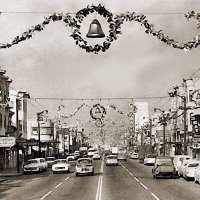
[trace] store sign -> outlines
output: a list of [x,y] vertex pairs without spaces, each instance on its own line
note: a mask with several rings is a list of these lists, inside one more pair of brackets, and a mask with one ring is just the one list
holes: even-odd
[[200,138],[193,138],[193,146],[192,144],[193,149],[200,149]]
[[198,122],[196,117],[191,113],[191,120],[193,127],[194,136],[200,136],[200,124]]
[[10,147],[14,146],[16,142],[16,138],[14,137],[0,137],[0,147]]

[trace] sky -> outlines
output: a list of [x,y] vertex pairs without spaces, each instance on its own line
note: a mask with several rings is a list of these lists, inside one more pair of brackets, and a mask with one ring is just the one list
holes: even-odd
[[[136,22],[125,22],[121,28],[122,34],[111,46],[105,53],[101,52],[97,55],[91,53],[89,54],[74,44],[74,40],[70,37],[71,29],[62,22],[52,22],[41,32],[36,32],[31,39],[24,41],[8,49],[0,50],[0,66],[7,71],[7,75],[13,80],[11,87],[17,89],[26,90],[30,93],[31,97],[84,98],[123,97],[140,98],[145,97],[143,101],[147,101],[146,97],[158,97],[167,96],[170,89],[175,85],[180,85],[183,79],[188,77],[199,68],[199,57],[200,47],[187,52],[167,46],[156,38],[145,33],[143,28]],[[192,20],[188,22],[184,16],[185,13],[193,10],[197,12],[200,10],[200,4],[198,0],[116,0],[93,1],[81,0],[15,0],[0,0],[0,11],[2,12],[0,16],[0,43],[10,42],[17,36],[29,28],[42,22],[49,13],[60,12],[66,12],[75,13],[88,5],[101,3],[111,12],[115,14],[120,13],[128,12],[144,13],[147,17],[148,21],[153,24],[156,30],[162,29],[169,36],[181,42],[188,42],[200,32],[196,27],[196,21]],[[39,101],[33,103],[38,110],[47,107],[53,111],[62,102]],[[81,33],[84,39],[94,15],[89,15],[83,22],[81,28]],[[72,111],[82,102],[65,102],[67,111]],[[107,34],[108,30],[108,25],[104,18],[97,16],[102,26],[103,31]],[[158,98],[154,102],[151,106],[163,107],[166,101]],[[104,39],[90,40],[91,44],[100,42]],[[121,103],[121,108],[127,104],[127,102]]]

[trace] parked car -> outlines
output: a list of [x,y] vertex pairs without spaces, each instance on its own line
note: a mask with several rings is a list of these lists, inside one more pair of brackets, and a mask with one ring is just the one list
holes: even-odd
[[155,164],[154,163],[154,168],[152,169],[153,177],[157,179],[159,176],[164,177],[168,176],[172,178],[174,177],[175,173],[175,169],[173,165],[172,159],[171,157],[163,156],[158,156],[160,157],[156,157]]
[[48,167],[49,168],[51,168],[55,160],[55,157],[47,157],[46,160]]
[[156,156],[152,154],[149,154],[145,156],[144,161],[144,165],[154,165],[155,164]]
[[194,180],[194,173],[198,166],[199,166],[200,162],[200,161],[190,160],[187,164],[185,168],[184,167],[183,176],[187,181],[190,180]]
[[94,152],[93,159],[99,159],[100,161],[101,157],[101,156],[99,152],[96,152],[95,154]]
[[67,161],[73,161],[78,159],[78,155],[76,153],[72,153],[72,154],[67,155]]
[[93,162],[91,158],[79,158],[76,165],[75,170],[75,172],[76,176],[81,175],[94,175],[94,169]]
[[71,170],[71,163],[70,165],[67,161],[67,159],[59,159],[55,160],[53,165],[52,166],[52,171],[54,174],[57,173],[65,172],[66,174],[68,171],[68,174]]
[[29,159],[25,165],[23,166],[23,170],[24,174],[28,173],[41,172],[47,171],[48,166],[46,160],[43,158],[38,158],[34,159]]
[[133,159],[138,159],[139,158],[139,154],[135,152],[134,152],[130,154],[130,158]]
[[200,185],[200,164],[196,169],[194,173],[194,181],[195,183],[199,183]]
[[178,168],[180,167],[184,160],[189,160],[192,158],[190,156],[186,155],[176,155],[174,156],[173,157],[173,163],[176,171],[176,175],[178,175]]
[[179,166],[178,167],[178,175],[179,177],[183,176],[183,172],[185,169],[187,165],[190,160],[183,160],[182,164]]
[[116,165],[117,167],[118,163],[117,155],[109,155],[106,157],[105,164],[106,162],[106,166],[111,165]]

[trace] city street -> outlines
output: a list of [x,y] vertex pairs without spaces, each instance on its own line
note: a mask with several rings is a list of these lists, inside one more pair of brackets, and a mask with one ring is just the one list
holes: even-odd
[[11,199],[26,200],[44,200],[42,199],[52,200],[57,199],[62,200],[66,199],[87,200],[119,200],[123,199],[150,200],[156,199],[180,200],[186,200],[190,199],[195,200],[199,199],[200,193],[200,185],[196,184],[192,181],[188,182],[182,178],[178,179],[169,179],[167,178],[153,179],[151,172],[152,167],[138,163],[138,160],[129,160],[125,161],[121,161],[119,166],[108,166],[102,165],[102,160],[98,161],[94,161],[95,172],[95,176],[80,176],[76,177],[74,173],[66,174],[54,174],[50,171],[40,174],[23,175],[19,177],[15,177],[9,178],[0,184],[0,199],[11,200]]

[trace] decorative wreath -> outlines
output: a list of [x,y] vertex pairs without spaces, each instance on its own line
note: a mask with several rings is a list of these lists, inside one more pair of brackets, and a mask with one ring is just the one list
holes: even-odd
[[[104,118],[106,114],[106,110],[104,106],[103,108],[103,106],[99,104],[95,104],[95,106],[94,104],[90,111],[90,114],[91,118],[95,120]],[[96,109],[100,110],[99,111],[99,113],[95,113]]]
[[[113,18],[113,14],[106,9],[105,8],[103,5],[99,4],[98,6],[93,6],[95,5],[88,6],[85,8],[77,12],[75,18],[74,17],[75,26],[71,35],[70,35],[75,41],[76,45],[77,45],[88,52],[93,52],[96,54],[100,51],[104,52],[110,47],[111,43],[112,42],[117,39],[117,35],[121,34],[120,28],[120,24],[117,25],[114,20]],[[94,13],[95,12],[102,16],[106,19],[109,24],[109,29],[110,27],[109,33],[106,38],[102,45],[98,44],[93,45],[89,45],[87,44],[88,42],[81,37],[81,33],[80,30],[81,24],[84,18],[88,16],[90,13]]]

